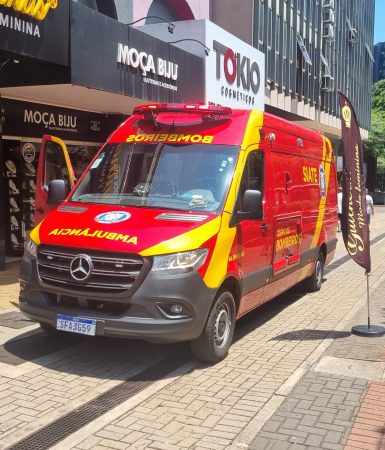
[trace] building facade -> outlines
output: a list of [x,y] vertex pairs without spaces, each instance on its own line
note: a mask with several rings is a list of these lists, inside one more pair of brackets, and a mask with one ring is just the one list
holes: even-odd
[[373,60],[372,47],[374,28],[374,0],[292,0],[247,0],[242,3],[249,10],[244,12],[244,16],[249,18],[242,23],[232,20],[237,6],[230,0],[214,0],[213,5],[212,20],[235,35],[239,36],[259,49],[266,55],[266,104],[276,113],[285,114],[294,120],[304,121],[305,125],[315,127],[339,137],[340,124],[339,117],[338,90],[344,92],[350,99],[355,108],[361,128],[362,137],[366,137],[370,126],[371,106],[371,85]]
[[124,17],[130,18],[138,26],[161,22],[159,16],[171,21],[208,19],[265,54],[265,99],[266,109],[274,113],[319,129],[337,138],[340,134],[338,91],[344,92],[354,105],[360,125],[362,137],[367,137],[370,125],[371,109],[371,84],[373,69],[374,0],[268,0],[244,0],[237,2],[230,0],[213,0],[209,2],[201,0],[153,0],[119,2],[110,0],[116,5],[116,16],[120,21]]
[[385,42],[381,42],[374,45],[374,61],[373,82],[375,83],[380,80],[385,79]]

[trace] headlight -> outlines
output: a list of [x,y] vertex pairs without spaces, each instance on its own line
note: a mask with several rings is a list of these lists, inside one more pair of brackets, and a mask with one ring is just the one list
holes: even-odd
[[208,249],[197,249],[195,250],[159,256],[155,256],[154,259],[152,270],[168,274],[188,273],[198,269],[203,265],[206,259],[208,253]]
[[25,251],[27,255],[31,257],[36,258],[37,254],[37,244],[35,244],[30,238],[25,248]]

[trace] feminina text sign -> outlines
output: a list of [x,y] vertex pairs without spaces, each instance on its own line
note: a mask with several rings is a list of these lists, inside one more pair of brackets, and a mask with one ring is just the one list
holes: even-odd
[[50,9],[56,9],[58,5],[58,0],[0,0],[0,5],[8,8],[12,8],[16,11],[34,18],[41,21],[45,19]]

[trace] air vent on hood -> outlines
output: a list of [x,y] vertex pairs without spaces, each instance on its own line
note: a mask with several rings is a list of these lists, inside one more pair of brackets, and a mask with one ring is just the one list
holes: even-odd
[[87,207],[77,206],[63,205],[58,208],[58,211],[62,212],[81,213],[85,212],[88,208]]
[[156,220],[164,220],[175,221],[196,222],[200,222],[205,220],[209,217],[206,215],[187,214],[169,213],[162,213],[156,217]]

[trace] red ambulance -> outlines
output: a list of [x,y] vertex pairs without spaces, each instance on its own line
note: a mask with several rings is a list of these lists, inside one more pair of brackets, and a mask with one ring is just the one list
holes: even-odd
[[160,104],[140,106],[111,136],[76,183],[64,143],[53,136],[44,136],[38,171],[36,207],[36,220],[44,219],[31,233],[21,267],[20,309],[48,332],[64,331],[92,335],[135,338],[155,342],[190,341],[193,356],[207,362],[217,362],[225,357],[232,342],[236,319],[300,282],[311,291],[320,290],[325,265],[331,261],[336,248],[337,206],[336,171],[331,143],[323,135],[266,113],[200,105]]

